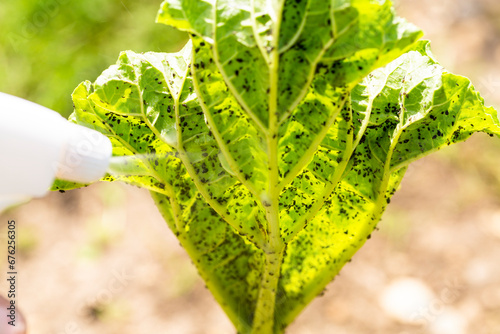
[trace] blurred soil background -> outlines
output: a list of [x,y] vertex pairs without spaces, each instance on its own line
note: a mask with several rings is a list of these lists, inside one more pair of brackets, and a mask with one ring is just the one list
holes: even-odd
[[[453,146],[415,163],[410,167],[401,189],[395,196],[376,232],[328,288],[324,296],[315,300],[289,328],[288,334],[467,334],[500,334],[500,140],[477,135],[465,143]],[[18,240],[17,269],[19,273],[18,304],[24,312],[31,334],[87,333],[234,334],[234,329],[204,286],[188,258],[161,218],[146,191],[124,185],[102,183],[80,190],[52,194],[19,207],[0,216],[0,270],[6,272],[6,226],[9,219],[16,219]],[[68,115],[71,111],[70,94],[79,82],[94,79],[117,58],[120,50],[149,51],[171,51],[179,48],[185,36],[153,22],[160,1],[45,0],[0,1],[0,91],[26,98]],[[500,3],[496,0],[400,0],[396,4],[399,14],[422,28],[432,43],[436,58],[450,71],[470,77],[489,104],[500,108]],[[0,293],[7,291],[5,279],[0,279]]]

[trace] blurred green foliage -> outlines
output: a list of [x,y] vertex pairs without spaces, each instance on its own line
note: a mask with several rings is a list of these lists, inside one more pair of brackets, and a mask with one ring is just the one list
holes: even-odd
[[162,0],[144,0],[140,1],[126,0],[88,0],[84,1],[70,0],[0,0],[0,91],[28,99],[57,111],[67,117],[72,111],[71,92],[83,80],[94,80],[104,69],[113,64],[122,50],[132,50],[136,52],[157,51],[173,52],[179,50],[188,39],[185,34],[163,25],[154,23],[156,15]]

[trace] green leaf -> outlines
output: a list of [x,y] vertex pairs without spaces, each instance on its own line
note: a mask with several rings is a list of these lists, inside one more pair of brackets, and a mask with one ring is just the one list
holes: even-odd
[[[256,217],[252,223],[251,207],[255,204],[247,198],[245,190],[225,169],[219,159],[219,150],[211,133],[206,124],[198,102],[194,97],[188,66],[192,48],[190,44],[177,54],[138,54],[131,52],[122,53],[117,63],[104,72],[93,85],[85,81],[73,93],[75,111],[70,119],[74,122],[90,127],[108,136],[113,144],[111,175],[106,176],[102,181],[121,181],[150,189],[157,205],[168,224],[192,258],[209,288],[241,331],[249,331],[257,297],[261,273],[262,252],[252,243],[262,243],[261,227]],[[70,189],[79,185],[57,180],[53,189]]]
[[[230,1],[198,2],[200,9],[196,10],[192,1],[164,1],[157,21],[191,32],[194,45],[193,66],[194,87],[207,121],[221,151],[223,165],[249,192],[245,196],[256,203],[250,208],[268,220],[258,225],[264,226],[264,243],[260,246],[268,254],[276,254],[278,262],[286,246],[323,207],[343,176],[349,160],[367,125],[368,119],[355,131],[349,105],[341,113],[351,89],[371,70],[385,64],[404,52],[421,34],[417,29],[395,17],[389,3],[373,3],[369,1],[337,2],[311,1],[290,1],[274,2],[271,7],[263,1]],[[269,331],[276,319],[269,319],[272,310],[257,312],[254,322],[254,331]],[[263,305],[267,298],[274,298],[277,280],[264,278],[265,283],[271,281],[269,288],[263,285],[260,300]]]
[[[500,127],[496,111],[486,107],[467,79],[447,73],[433,58],[426,42],[416,42],[422,33],[395,15],[389,1],[358,0],[325,2],[317,0],[287,1],[210,1],[166,0],[162,6],[157,20],[189,32],[192,41],[176,54],[126,52],[93,83],[82,83],[73,94],[75,110],[71,120],[106,134],[113,143],[113,165],[105,181],[121,181],[147,188],[169,226],[193,260],[205,282],[240,333],[266,334],[281,333],[313,298],[320,293],[371,235],[402,179],[409,163],[449,144],[464,140],[477,131],[500,135]],[[76,186],[58,181],[54,188],[62,189]]]
[[347,5],[347,1],[335,1],[335,30],[339,36],[323,57],[323,62],[337,67],[333,77],[348,84],[352,81],[363,78],[373,70],[388,63],[403,53],[417,39],[422,36],[422,31],[395,15],[394,10],[390,1],[376,1],[356,0]]
[[296,0],[276,1],[273,6],[266,5],[266,1],[203,1],[179,0],[163,2],[157,21],[187,31],[200,37],[211,46],[212,58],[231,92],[245,110],[259,126],[266,128],[270,123],[268,106],[275,102],[278,115],[281,120],[289,116],[307,92],[319,62],[334,68],[338,67],[341,71],[335,71],[335,84],[353,86],[372,70],[386,64],[398,56],[422,34],[419,30],[394,15],[390,2],[379,3],[368,0],[346,1]]
[[430,44],[426,41],[422,41],[415,46],[415,50],[407,53],[386,67],[372,73],[359,87],[356,91],[370,95],[370,101],[366,104],[371,112],[370,125],[384,125],[386,129],[377,132],[370,143],[371,148],[380,159],[386,156],[389,145],[393,146],[391,169],[396,170],[430,153],[454,143],[466,140],[475,132],[484,132],[491,135],[500,135],[500,125],[497,113],[493,108],[484,106],[484,101],[467,78],[448,73],[434,59],[430,51]]
[[77,189],[80,188],[88,186],[85,184],[77,183],[69,181],[64,180],[56,179],[53,184],[50,190],[53,191],[59,191],[63,192],[67,190]]
[[[195,57],[193,68],[194,83],[197,89],[197,95],[203,97],[200,101],[208,123],[221,150],[221,154],[227,163],[228,172],[234,175],[253,195],[255,201],[260,203],[260,197],[268,191],[269,185],[267,168],[268,160],[264,145],[265,141],[265,136],[240,106],[235,97],[231,95],[222,75],[218,71],[216,64],[211,55],[210,48],[204,41],[198,38],[193,38]],[[260,207],[255,209],[261,211]]]
[[[391,174],[378,173],[378,177],[384,178],[385,184],[379,188],[378,196],[369,197],[362,193],[347,179],[340,182],[316,215],[307,225],[288,245],[282,268],[278,298],[277,297],[278,326],[284,328],[291,323],[303,308],[317,296],[322,294],[325,288],[370,236],[377,224],[389,198],[394,194],[406,170],[404,168]],[[369,172],[369,166],[351,171],[352,174]]]

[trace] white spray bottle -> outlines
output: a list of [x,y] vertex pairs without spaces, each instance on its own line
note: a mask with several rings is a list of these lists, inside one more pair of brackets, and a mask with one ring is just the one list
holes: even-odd
[[112,145],[108,138],[96,131],[69,122],[57,113],[51,110],[31,102],[5,94],[0,93],[0,211],[12,205],[26,201],[33,197],[40,197],[46,194],[56,178],[74,182],[87,183],[93,182],[104,176],[108,167],[112,151]]

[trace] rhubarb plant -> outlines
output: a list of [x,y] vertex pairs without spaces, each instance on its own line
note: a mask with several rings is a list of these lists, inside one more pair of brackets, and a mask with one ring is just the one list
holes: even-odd
[[[295,0],[289,1],[167,0],[162,4],[157,20],[188,32],[191,39],[180,52],[171,54],[122,52],[117,62],[92,83],[85,81],[73,92],[74,112],[69,120],[101,132],[111,139],[114,155],[128,157],[123,173],[105,176],[104,181],[120,181],[147,188],[168,225],[192,259],[207,286],[240,333],[265,334],[282,333],[306,305],[319,294],[371,235],[402,179],[409,163],[441,148],[466,139],[476,131],[499,136],[500,126],[495,109],[487,107],[468,79],[449,73],[436,62],[417,28],[396,16],[390,2],[378,0]],[[58,181],[53,189],[71,189],[73,185]]]

